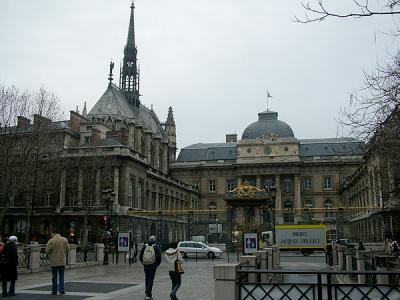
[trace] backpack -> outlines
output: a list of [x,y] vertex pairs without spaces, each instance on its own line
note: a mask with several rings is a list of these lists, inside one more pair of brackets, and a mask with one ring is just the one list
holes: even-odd
[[143,255],[143,265],[151,265],[155,263],[156,259],[156,255],[155,251],[154,246],[150,246],[146,245]]

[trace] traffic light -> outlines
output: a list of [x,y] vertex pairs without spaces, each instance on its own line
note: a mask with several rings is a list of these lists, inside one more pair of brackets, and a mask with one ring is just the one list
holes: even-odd
[[109,216],[105,215],[104,215],[102,219],[102,222],[106,229],[109,229],[111,225],[111,220]]

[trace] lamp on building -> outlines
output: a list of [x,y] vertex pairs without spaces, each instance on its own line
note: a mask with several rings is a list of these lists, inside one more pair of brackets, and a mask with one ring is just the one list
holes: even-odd
[[272,214],[273,214],[271,219],[272,223],[273,238],[273,242],[275,245],[276,241],[276,228],[275,230],[276,224],[276,206],[277,208],[276,201],[276,197],[278,189],[275,184],[276,183],[273,183],[269,191],[270,200],[271,198],[272,200]]

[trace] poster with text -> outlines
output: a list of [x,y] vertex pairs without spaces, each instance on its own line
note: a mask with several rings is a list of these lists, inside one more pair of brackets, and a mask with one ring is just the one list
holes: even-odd
[[125,252],[129,251],[129,233],[120,233],[122,232],[118,233],[118,251],[123,252]]
[[258,246],[257,233],[246,233],[245,232],[243,241],[244,243],[244,254],[250,254],[255,252],[256,250],[257,252]]

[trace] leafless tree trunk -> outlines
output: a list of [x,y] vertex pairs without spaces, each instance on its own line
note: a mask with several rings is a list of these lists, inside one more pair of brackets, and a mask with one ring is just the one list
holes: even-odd
[[[33,93],[21,92],[14,86],[7,87],[0,84],[0,155],[1,200],[0,205],[3,209],[0,215],[1,230],[4,230],[5,221],[4,217],[10,205],[10,199],[14,199],[18,192],[21,195],[26,198],[27,214],[26,242],[29,241],[31,230],[31,220],[34,209],[37,181],[38,170],[41,165],[40,161],[49,140],[47,133],[48,126],[51,119],[58,119],[61,115],[59,100],[55,95],[42,88],[38,91]],[[31,124],[28,118],[32,118],[34,116],[35,123]],[[18,121],[18,117],[22,117]]]

